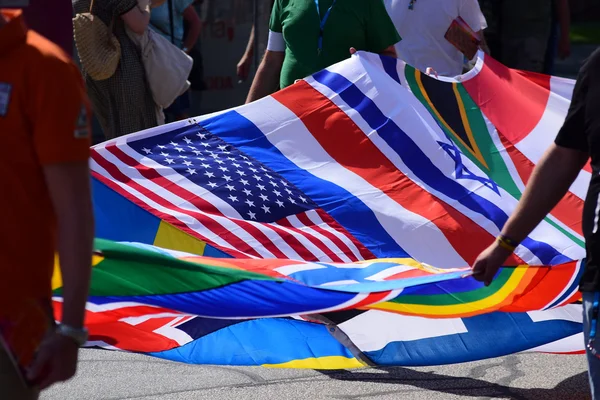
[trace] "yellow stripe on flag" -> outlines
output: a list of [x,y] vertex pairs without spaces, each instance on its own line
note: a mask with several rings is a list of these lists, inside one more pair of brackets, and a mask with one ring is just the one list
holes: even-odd
[[[490,169],[486,162],[484,157],[475,140],[469,125],[465,125],[465,130],[472,145],[472,147],[466,144],[463,140],[446,121],[439,112],[431,100],[422,83],[422,74],[419,70],[415,70],[415,80],[424,98],[437,118],[449,132],[451,132],[455,139],[462,143],[465,149],[475,157],[485,168]],[[458,106],[461,114],[461,118],[464,122],[466,118],[466,114],[462,100],[458,91],[456,83],[452,83],[454,92],[457,97]]]
[[[496,292],[490,296],[482,299],[467,303],[452,305],[437,305],[409,304],[390,302],[385,302],[372,305],[365,307],[366,308],[398,313],[406,315],[414,315],[426,317],[455,317],[469,314],[479,310],[485,310],[499,305],[509,296],[513,293],[526,277],[527,268],[516,268],[505,284]],[[531,280],[531,276],[527,279]]]
[[324,356],[326,357],[310,358],[290,361],[285,363],[277,364],[263,364],[262,367],[273,368],[305,369],[330,370],[357,368],[365,367],[366,365],[355,358],[349,358],[341,356]]
[[161,221],[155,237],[154,244],[156,246],[168,249],[190,253],[203,256],[206,245],[206,243],[178,229],[167,222]]

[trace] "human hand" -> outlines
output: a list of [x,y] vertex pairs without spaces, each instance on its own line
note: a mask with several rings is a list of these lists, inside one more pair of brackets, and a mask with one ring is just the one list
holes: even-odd
[[351,55],[354,55],[357,51],[355,48],[351,47],[349,50]]
[[142,12],[150,13],[152,2],[151,0],[138,0],[138,6]]
[[427,75],[432,75],[432,74],[437,78],[439,77],[437,72],[431,67],[427,67],[426,72]]
[[56,383],[68,380],[74,376],[77,367],[78,353],[79,347],[73,339],[56,333],[53,333],[42,342],[34,359],[27,371],[27,379],[41,391]]
[[242,81],[244,81],[248,78],[251,62],[251,57],[250,57],[246,54],[244,54],[244,55],[240,60],[237,65],[237,74],[238,78]]
[[501,266],[512,253],[507,249],[499,245],[500,244],[496,241],[482,252],[477,258],[472,268],[473,272],[473,276],[476,280],[484,282],[486,286],[490,285],[495,275]]
[[558,45],[558,54],[560,59],[563,60],[569,57],[571,53],[571,46],[570,39],[568,35],[563,35],[560,39]]

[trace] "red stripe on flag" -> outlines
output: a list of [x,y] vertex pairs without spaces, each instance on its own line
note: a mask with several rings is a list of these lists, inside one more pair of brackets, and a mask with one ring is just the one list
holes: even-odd
[[[237,249],[253,256],[262,258],[260,254],[254,249],[246,244],[243,240],[211,219],[200,213],[188,211],[184,212],[178,207],[167,201],[150,190],[138,184],[119,170],[116,166],[105,159],[97,153],[92,152],[92,158],[110,174],[112,178],[134,189],[163,207],[175,212],[195,218],[213,233],[222,237],[227,235],[228,239],[234,239],[235,243],[230,243]],[[153,208],[142,202],[137,203],[144,208],[149,209],[156,213],[161,219],[165,219],[165,214]],[[173,217],[169,216],[169,222],[178,228],[183,225],[181,222]],[[198,232],[194,232],[194,236],[198,237],[212,244],[213,242],[201,236]]]
[[385,292],[370,293],[366,298],[355,304],[346,309],[359,309],[363,307],[371,306],[384,300],[388,296],[390,295],[391,291],[383,291]]
[[[551,77],[544,74],[531,72],[527,71],[515,70],[515,72],[527,79],[535,83],[540,86],[546,90],[551,91]],[[588,172],[592,172],[590,159],[588,160],[583,169]]]
[[[144,353],[165,351],[181,346],[178,342],[162,334],[158,329],[171,323],[180,316],[161,317],[155,318],[153,317],[164,313],[180,314],[172,310],[142,305],[128,305],[118,309],[96,312],[86,309],[85,325],[89,330],[89,341],[100,341],[122,350],[140,352]],[[55,317],[60,319],[62,314],[62,302],[53,301]],[[125,318],[149,317],[138,325],[130,325]],[[186,316],[182,313],[181,317]]]
[[[480,252],[493,242],[494,238],[491,234],[450,205],[425,190],[397,169],[385,155],[370,141],[362,130],[336,105],[306,82],[302,81],[295,84],[295,91],[279,91],[272,96],[297,115],[315,138],[337,163],[361,177],[406,209],[427,219],[437,226],[457,252],[470,264],[475,261]],[[361,143],[360,147],[340,146],[340,143]]]
[[385,278],[385,281],[413,278],[432,275],[430,273],[422,270],[416,269],[412,269],[412,270],[401,272]]
[[[200,210],[215,215],[225,217],[215,206],[201,197],[194,194],[181,186],[175,184],[161,175],[155,170],[140,164],[134,159],[114,145],[110,145],[105,148],[117,157],[121,161],[127,165],[138,170],[140,174],[164,189],[193,204]],[[245,231],[261,244],[277,258],[288,258],[267,236],[251,223],[243,220],[227,218],[234,224],[238,226]],[[283,230],[271,225],[261,224],[278,233],[280,237],[294,249],[303,259],[311,261],[317,260],[317,257],[296,238]],[[222,228],[218,232],[211,228],[213,232],[218,234],[224,238],[228,238],[231,234],[236,240],[233,244],[236,249],[246,252],[250,249],[254,250],[251,246],[228,229],[219,224]],[[196,217],[196,215],[206,218],[204,214],[188,210],[177,208],[179,212]]]
[[246,258],[250,256],[242,252],[215,244],[209,241],[197,232],[193,230],[172,216],[162,212],[148,205],[141,200],[121,188],[115,181],[108,178],[93,170],[91,173],[93,177],[108,187],[121,195],[133,203],[141,207],[145,210],[153,214],[159,218],[177,227],[184,232],[192,236],[208,243],[212,246],[236,258]]
[[319,216],[327,225],[331,227],[344,236],[353,243],[358,250],[363,260],[367,260],[376,258],[374,254],[369,250],[351,234],[339,225],[336,220],[322,209],[315,209],[316,212]]
[[[330,257],[333,262],[337,262],[341,263],[344,262],[339,256],[332,251],[322,242],[314,236],[310,234],[303,232],[303,235],[322,251]],[[276,222],[276,224],[283,226],[289,229],[296,229],[289,220],[288,218],[284,218]],[[297,218],[300,214],[296,215]]]
[[511,70],[514,72],[536,84],[544,89],[549,91],[551,88],[550,79],[552,78],[548,75],[529,71],[517,70]]
[[[550,214],[577,233],[582,235],[582,222],[581,217],[584,203],[581,199],[569,191],[559,202]],[[529,180],[535,166],[527,157],[512,144],[508,140],[501,131],[497,131],[503,145],[507,151],[525,186]]]
[[311,221],[305,213],[297,214],[297,218],[306,226],[309,226],[316,231],[322,235],[327,238],[334,244],[352,261],[357,261],[359,260],[345,243],[332,233],[316,224]]
[[[511,143],[516,144],[525,137],[536,127],[543,115],[550,93],[549,89],[550,85],[549,76],[537,76],[534,81],[523,76],[517,71],[508,68],[486,55],[482,69],[476,76],[462,83],[471,97],[484,114],[498,130],[503,132]],[[547,82],[543,82],[544,78]]]

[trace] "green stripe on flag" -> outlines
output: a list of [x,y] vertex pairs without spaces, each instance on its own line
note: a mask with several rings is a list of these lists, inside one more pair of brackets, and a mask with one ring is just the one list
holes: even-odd
[[[481,154],[488,166],[483,165],[461,141],[457,140],[452,132],[448,130],[438,118],[422,92],[416,79],[416,69],[407,65],[405,69],[405,76],[412,92],[427,109],[433,118],[437,120],[441,128],[461,151],[463,155],[477,165],[483,171],[500,187],[517,200],[522,197],[522,193],[515,181],[504,160],[500,153],[504,148],[498,149],[491,137],[485,120],[481,111],[462,84],[456,84],[459,95],[463,103],[468,122],[470,124],[474,139],[481,152]],[[563,228],[551,218],[546,217],[545,221],[558,230],[582,248],[586,247],[584,240]]]
[[[262,280],[277,281],[279,280],[265,275],[247,271],[185,261],[163,254],[129,245],[104,240],[96,239],[94,248],[101,253],[104,258],[92,271],[90,296],[132,296],[155,295],[193,292],[214,289],[246,280]],[[63,290],[57,289],[54,294],[61,295]]]
[[477,301],[484,299],[493,295],[503,287],[508,281],[516,268],[502,268],[499,274],[488,287],[484,286],[476,290],[435,295],[401,295],[397,298],[388,302],[403,304],[439,306],[459,305]]

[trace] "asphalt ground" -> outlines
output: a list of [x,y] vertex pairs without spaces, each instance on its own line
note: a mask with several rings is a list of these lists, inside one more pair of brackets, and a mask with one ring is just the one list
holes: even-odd
[[78,374],[73,380],[53,387],[42,395],[43,400],[83,399],[88,400],[146,399],[159,400],[208,399],[212,400],[319,399],[377,400],[390,399],[440,400],[465,399],[565,400],[589,400],[585,356],[576,355],[522,354],[469,363],[431,367],[405,368],[386,368],[327,371],[271,369],[256,367],[233,367],[186,365],[140,355],[101,350],[87,349],[82,351]]

